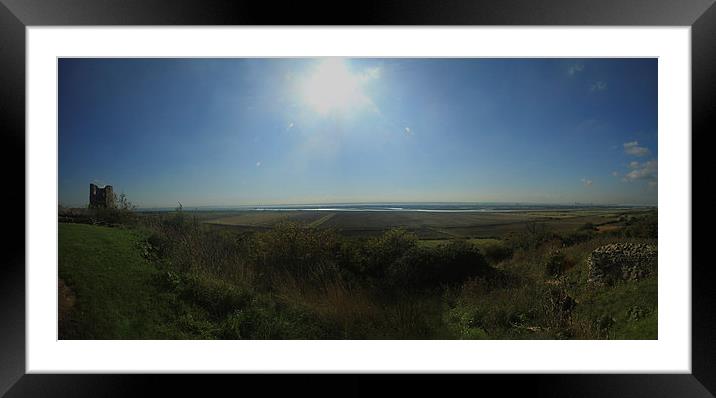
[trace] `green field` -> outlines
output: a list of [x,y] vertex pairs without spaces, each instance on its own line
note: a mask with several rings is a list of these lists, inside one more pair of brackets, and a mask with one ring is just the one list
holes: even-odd
[[201,222],[211,225],[234,228],[241,231],[264,230],[273,226],[280,222],[296,222],[310,227],[333,229],[347,236],[376,236],[390,228],[401,227],[414,233],[421,239],[480,238],[500,238],[510,233],[523,230],[528,222],[538,222],[555,231],[570,231],[588,223],[598,225],[615,225],[622,215],[639,215],[645,210],[627,209],[588,209],[568,211],[561,210],[551,211],[480,212],[457,213],[404,211],[388,212],[352,211],[348,212],[312,211],[246,211],[224,212],[192,212]]
[[[466,241],[480,248],[484,248],[485,246],[497,244],[501,243],[501,239],[489,238],[471,238]],[[436,247],[447,242],[445,239],[420,239],[419,244],[425,247]]]
[[173,298],[158,290],[152,282],[159,271],[141,257],[140,244],[143,237],[135,231],[80,224],[61,224],[59,226],[59,277],[65,285],[69,287],[74,298],[74,304],[60,327],[60,338],[96,339],[113,339],[166,338],[171,336],[165,326],[173,311],[172,306]]

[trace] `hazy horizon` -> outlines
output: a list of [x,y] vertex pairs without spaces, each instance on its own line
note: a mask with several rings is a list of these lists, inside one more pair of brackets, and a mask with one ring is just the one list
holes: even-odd
[[[511,202],[350,202],[302,203],[259,203],[236,205],[227,204],[225,205],[206,205],[192,206],[181,203],[182,207],[186,210],[199,209],[235,209],[256,208],[260,209],[267,208],[295,208],[304,207],[308,208],[337,206],[341,207],[352,206],[397,206],[401,205],[408,206],[433,205],[438,206],[454,206],[461,205],[465,206],[526,207],[532,206],[547,207],[551,206],[560,207],[631,207],[654,207],[657,205],[651,205],[627,203],[605,203],[601,204],[585,202],[564,202],[560,203],[556,202],[552,203],[542,202],[524,202],[515,201]],[[179,202],[173,206],[164,206],[138,207],[139,210],[166,209],[174,209],[179,207]]]
[[225,59],[93,59],[71,58],[58,60],[59,92],[59,203],[72,208],[87,205],[90,183],[109,184],[140,208],[195,207],[410,203],[518,203],[531,204],[658,205],[657,59],[387,59],[375,58]]

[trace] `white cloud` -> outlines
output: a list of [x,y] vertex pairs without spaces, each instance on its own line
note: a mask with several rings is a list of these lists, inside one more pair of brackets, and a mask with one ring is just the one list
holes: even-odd
[[640,157],[649,154],[649,149],[643,146],[639,146],[638,141],[628,142],[623,144],[624,150],[627,154],[634,156]]
[[579,72],[580,72],[584,69],[584,65],[580,63],[575,63],[577,64],[573,64],[568,67],[567,72],[570,76],[572,76]]
[[612,176],[617,177],[621,174],[617,171],[613,171],[611,174]]
[[[645,181],[649,187],[656,187],[658,179],[658,163],[657,159],[652,159],[644,162],[636,161],[636,160],[629,162],[628,167],[629,171],[622,175],[622,181],[627,182]],[[638,141],[631,141],[623,144],[624,151],[628,155],[638,157],[642,157],[648,155],[650,152],[648,148],[639,145]],[[620,175],[616,172],[611,174],[618,177]]]
[[583,178],[581,180],[584,185],[584,186],[591,187],[593,183],[593,181],[589,179]]
[[631,171],[624,175],[623,180],[627,182],[641,181],[641,180],[649,182],[650,186],[655,186],[658,179],[658,163],[656,159],[653,159],[642,163],[638,162],[632,162],[628,165]]
[[590,87],[590,91],[605,91],[607,88],[607,83],[602,81],[598,81],[593,83],[592,84]]

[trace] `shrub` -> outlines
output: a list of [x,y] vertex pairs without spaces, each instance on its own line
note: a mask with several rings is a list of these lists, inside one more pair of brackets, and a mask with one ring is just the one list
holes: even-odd
[[115,193],[114,207],[102,208],[103,207],[93,208],[88,208],[89,222],[93,224],[112,225],[135,225],[139,218],[135,212],[136,207],[129,201],[126,195],[123,193],[118,196]]
[[656,212],[651,212],[643,216],[630,218],[625,227],[620,231],[622,236],[630,238],[637,238],[658,239],[658,218]]
[[478,280],[470,280],[464,284],[455,305],[448,310],[446,321],[451,329],[461,338],[492,338],[496,339],[533,338],[548,337],[544,323],[544,313],[541,306],[541,291],[537,285],[525,285],[517,287],[494,288]]
[[544,276],[547,278],[552,278],[557,277],[561,275],[565,268],[565,257],[564,253],[560,250],[554,250],[549,253],[543,261],[542,265],[544,272]]
[[530,251],[535,250],[543,244],[558,237],[554,233],[550,231],[544,223],[539,223],[532,221],[527,223],[524,231],[516,233],[510,233],[505,240],[508,247],[514,251],[520,250],[523,251]]
[[302,309],[293,306],[289,306],[270,300],[258,300],[250,307],[237,310],[229,315],[220,323],[219,338],[228,339],[333,339],[338,338],[338,327],[322,320]]
[[580,231],[595,231],[597,230],[596,226],[592,223],[590,222],[588,222],[584,224],[579,228],[577,229]]
[[214,318],[221,318],[231,312],[247,307],[251,302],[253,298],[251,294],[231,284],[221,280],[200,275],[194,275],[183,278],[178,286],[180,294],[183,298],[197,304],[203,308]]
[[146,239],[147,247],[147,256],[145,257],[165,258],[171,253],[172,247],[173,242],[169,239],[167,235],[155,231],[150,234]]
[[495,270],[488,265],[484,257],[478,248],[466,241],[462,240],[454,240],[447,244],[438,246],[436,249],[437,258],[435,264],[434,274],[432,277],[443,283],[452,283],[461,282],[473,277],[483,277],[488,278],[494,276]]
[[560,238],[561,241],[564,246],[571,246],[588,241],[594,238],[595,234],[594,230],[590,229],[579,229],[579,230],[561,235]]
[[500,242],[498,243],[490,243],[484,244],[481,248],[483,255],[488,262],[494,265],[499,263],[512,257],[513,253],[511,248]]
[[379,337],[391,339],[420,339],[439,338],[443,327],[440,321],[440,313],[441,309],[435,303],[430,300],[412,296],[399,296],[388,305],[383,308],[381,319],[379,321],[379,329],[377,333]]
[[450,285],[464,281],[472,277],[482,277],[487,278],[494,277],[497,272],[494,268],[490,267],[478,248],[465,240],[457,240],[432,248],[414,246],[404,252],[402,256],[387,264],[384,282],[388,288],[406,290],[438,287],[444,284]]
[[213,339],[217,338],[217,333],[219,332],[219,328],[209,320],[203,319],[191,313],[187,313],[180,316],[175,323],[179,330],[185,334],[184,338],[209,339]]
[[392,229],[378,237],[367,240],[363,247],[363,263],[359,271],[371,277],[379,278],[384,276],[388,267],[409,252],[413,251],[414,256],[418,240],[416,235],[403,229]]
[[269,231],[255,234],[247,244],[249,260],[255,265],[261,283],[265,286],[269,286],[276,277],[285,274],[307,281],[318,283],[336,274],[336,268],[335,259],[340,249],[339,239],[335,233],[331,231],[303,227],[295,223],[281,223]]
[[576,306],[576,302],[566,291],[562,286],[549,286],[544,291],[542,299],[542,303],[546,324],[549,327],[563,331],[570,324],[572,313]]

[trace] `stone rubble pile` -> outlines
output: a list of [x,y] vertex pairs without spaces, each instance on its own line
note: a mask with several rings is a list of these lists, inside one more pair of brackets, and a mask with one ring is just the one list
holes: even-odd
[[620,280],[631,281],[639,280],[657,271],[657,249],[654,245],[635,243],[617,243],[599,247],[592,252],[587,260],[588,270],[588,282],[600,285],[612,284]]

